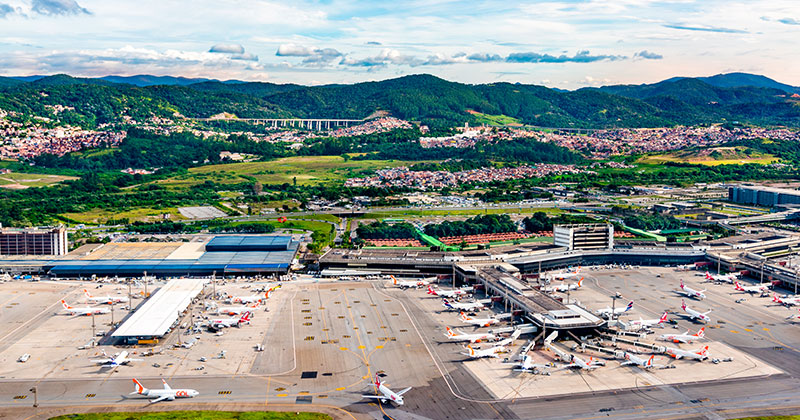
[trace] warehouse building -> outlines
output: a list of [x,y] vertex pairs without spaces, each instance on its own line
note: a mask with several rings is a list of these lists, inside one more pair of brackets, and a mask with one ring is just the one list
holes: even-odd
[[800,190],[759,186],[748,186],[741,185],[728,187],[728,198],[731,202],[769,207],[773,207],[788,204],[800,204]]

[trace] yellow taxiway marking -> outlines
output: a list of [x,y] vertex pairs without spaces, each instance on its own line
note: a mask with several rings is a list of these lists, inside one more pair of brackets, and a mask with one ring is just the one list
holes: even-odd
[[731,333],[737,333],[738,335],[739,331],[734,330],[730,330]]
[[367,379],[371,377],[368,375],[364,375],[366,376],[362,376],[362,379],[366,380]]
[[381,345],[379,345],[374,348],[378,349],[382,349],[384,347]]
[[286,397],[289,395],[284,393],[282,394],[277,394],[276,397]]
[[747,328],[745,328],[744,331],[748,332],[752,332],[754,330]]
[[340,387],[335,389],[337,391],[342,391],[346,389],[346,387]]
[[764,329],[763,327],[763,331],[770,331],[770,329],[765,327]]
[[345,351],[350,350],[346,347],[340,347],[341,352],[342,351]]
[[356,348],[360,349],[364,349],[367,347],[363,345],[360,345]]

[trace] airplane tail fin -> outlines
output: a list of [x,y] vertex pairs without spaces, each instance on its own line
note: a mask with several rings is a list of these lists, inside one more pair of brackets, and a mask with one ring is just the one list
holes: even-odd
[[89,289],[83,289],[84,293],[87,298],[92,298],[92,296],[88,290]]
[[460,318],[461,316],[462,321],[469,321],[470,319],[463,311],[461,312],[460,313]]
[[455,335],[455,333],[449,328],[451,327],[446,327],[446,335],[449,337],[454,337]]
[[682,299],[682,302],[681,307],[684,311],[688,308],[687,307],[685,303],[685,300]]
[[646,363],[645,366],[652,366],[655,355],[651,355],[651,356]]
[[659,323],[662,323],[667,322],[668,313],[665,311],[663,315],[661,317],[659,321]]
[[634,302],[632,299],[628,304],[625,310],[625,312],[626,312],[632,309],[634,304]]
[[438,294],[433,290],[431,286],[429,284],[427,294],[436,295]]
[[705,276],[706,280],[711,280],[713,279],[709,272],[707,271],[706,270]]
[[142,394],[144,394],[147,390],[137,379],[133,378],[133,381],[135,389],[133,393]]
[[392,275],[389,276],[393,279],[392,280],[394,285],[396,286],[397,284],[398,283],[396,278]]
[[704,333],[705,327],[702,327],[695,335],[700,338],[704,338]]
[[780,303],[782,303],[781,300],[776,293],[773,293],[773,302]]
[[697,354],[705,356],[707,354],[708,348],[710,346],[705,346],[704,348],[700,350]]
[[250,311],[245,311],[241,317],[239,321],[240,323],[249,322],[252,314]]
[[584,279],[584,277],[581,277],[578,282],[577,285],[578,288],[582,287],[582,283]]
[[375,378],[374,385],[376,389],[376,393],[379,393],[379,389],[381,385],[381,382],[380,377],[378,373],[376,373]]
[[65,309],[72,309],[72,307],[65,302],[66,301],[62,299],[61,301],[62,305],[64,308]]
[[735,287],[733,288],[736,290],[741,290],[743,289],[741,285],[740,285],[738,281],[735,281],[734,284]]

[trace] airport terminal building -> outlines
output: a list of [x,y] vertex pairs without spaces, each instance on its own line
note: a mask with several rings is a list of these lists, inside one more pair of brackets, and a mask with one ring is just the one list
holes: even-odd
[[9,272],[26,272],[47,274],[53,277],[84,278],[95,276],[116,276],[127,277],[147,275],[160,277],[185,276],[277,275],[287,274],[296,256],[300,242],[287,235],[210,235],[191,242],[141,242],[109,243],[83,251],[79,249],[59,258],[42,259],[20,258],[0,258],[0,269]]

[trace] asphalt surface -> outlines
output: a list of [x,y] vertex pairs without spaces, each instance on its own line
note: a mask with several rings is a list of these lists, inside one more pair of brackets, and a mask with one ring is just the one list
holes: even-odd
[[[782,370],[785,374],[734,380],[659,386],[643,386],[627,390],[496,401],[469,371],[459,365],[451,347],[443,344],[442,327],[415,294],[384,289],[382,284],[364,283],[295,284],[281,292],[282,307],[274,309],[277,321],[265,338],[265,351],[257,357],[249,373],[230,375],[176,375],[167,379],[173,388],[194,388],[201,393],[195,398],[155,404],[128,394],[133,391],[130,370],[98,379],[0,380],[0,418],[44,418],[64,412],[116,410],[211,409],[325,411],[337,418],[439,419],[547,418],[551,419],[732,418],[749,415],[798,413],[800,405],[796,398],[800,374],[800,338],[796,325],[781,318],[795,311],[770,306],[766,300],[748,297],[744,304],[733,303],[740,297],[725,286],[707,285],[709,298],[702,302],[687,301],[700,309],[713,308],[714,323],[707,334]],[[672,291],[676,277],[655,278],[655,272],[643,268],[641,272],[589,272],[586,283],[597,291],[620,292],[623,296],[637,299],[636,308],[645,319],[656,316],[665,309],[678,310],[681,298]],[[370,382],[377,371],[393,390],[413,386],[405,396],[406,403],[403,407],[386,406],[360,397],[373,391]],[[160,387],[159,377],[141,377],[144,386]],[[40,408],[32,409],[33,395],[27,390],[36,385]],[[695,329],[699,326],[682,319],[679,326]],[[684,276],[696,283],[701,279]]]

